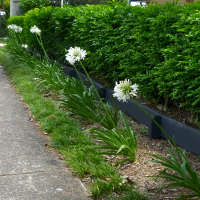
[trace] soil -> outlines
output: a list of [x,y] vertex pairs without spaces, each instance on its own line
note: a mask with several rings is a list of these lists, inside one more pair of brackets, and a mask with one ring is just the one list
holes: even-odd
[[[148,133],[142,133],[138,138],[137,162],[133,163],[125,163],[119,167],[120,174],[123,176],[127,176],[131,181],[135,183],[138,190],[148,194],[154,200],[167,200],[176,199],[181,196],[182,193],[190,193],[184,189],[176,188],[168,188],[167,186],[169,182],[167,182],[164,180],[151,177],[149,176],[157,176],[160,171],[164,169],[161,165],[148,160],[153,160],[153,158],[146,154],[148,153],[161,155],[165,157],[170,157],[166,149],[166,148],[170,146],[167,140],[161,139],[152,140],[148,138]],[[188,153],[188,159],[192,167],[200,174],[200,157],[192,153]],[[138,124],[137,122],[133,122],[136,130],[143,129],[143,126]]]
[[[148,195],[151,200],[169,200],[176,199],[183,194],[190,194],[191,192],[185,189],[179,188],[172,188],[166,187],[170,182],[160,178],[151,177],[158,175],[160,171],[164,170],[164,167],[159,164],[149,161],[154,159],[147,154],[156,154],[161,155],[167,158],[170,156],[167,151],[167,147],[171,147],[168,141],[164,139],[149,139],[148,134],[148,129],[144,126],[135,121],[130,121],[134,130],[137,136],[138,140],[137,161],[135,162],[127,162],[118,166],[119,171],[121,176],[126,177],[127,183],[135,185],[136,189],[143,193]],[[200,177],[200,156],[193,153],[186,152],[187,154],[187,158],[193,169],[197,171]],[[105,159],[110,163],[114,165],[121,160],[126,157],[120,156],[109,156],[105,155]],[[82,121],[82,129],[86,129],[92,126],[101,127],[97,124],[88,124],[88,122],[84,120],[80,120]],[[89,185],[92,180],[89,176],[81,180],[84,184]]]

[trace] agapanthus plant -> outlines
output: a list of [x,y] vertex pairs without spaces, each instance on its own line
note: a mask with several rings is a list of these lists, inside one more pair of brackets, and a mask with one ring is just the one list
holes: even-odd
[[133,84],[132,86],[132,82],[129,80],[127,79],[123,81],[119,81],[119,83],[116,82],[116,84],[114,88],[114,93],[113,95],[115,98],[116,96],[119,101],[127,102],[131,97],[132,96],[137,96],[138,85],[137,84]]
[[[83,50],[78,47],[73,48],[71,47],[68,51],[66,55],[66,59],[69,63],[73,65],[78,74],[80,79],[81,78],[74,64],[78,61],[81,64],[82,68],[87,76],[96,94],[98,100],[97,104],[99,105],[95,111],[94,107],[87,110],[92,110],[93,115],[87,115],[92,116],[92,120],[97,122],[101,124],[104,128],[91,128],[90,131],[94,133],[92,136],[97,138],[102,141],[101,149],[108,149],[103,153],[110,154],[118,154],[123,155],[129,157],[128,160],[132,160],[135,161],[136,159],[137,140],[134,133],[130,128],[127,123],[123,114],[120,110],[119,114],[116,110],[112,112],[103,102],[93,82],[84,66],[80,60],[84,60],[87,54],[85,50]],[[123,123],[123,127],[119,127],[118,118],[118,114]],[[136,85],[132,88],[135,94],[137,90]],[[94,115],[96,111],[96,116]],[[127,159],[123,160],[126,161]]]
[[59,90],[57,91],[63,90],[65,83],[66,79],[67,79],[64,75],[64,74],[56,62],[50,62],[49,56],[48,55],[44,47],[44,43],[43,45],[41,34],[42,34],[42,30],[35,25],[30,28],[30,32],[34,34],[35,34],[37,40],[43,51],[45,58],[45,60],[44,61],[39,63],[40,64],[35,63],[34,65],[35,65],[34,67],[37,72],[37,73],[42,79],[39,84],[43,84],[47,85],[47,88],[50,88],[54,90]]
[[41,33],[41,31],[35,24],[32,28],[31,26],[30,32],[32,33],[36,33],[38,35],[42,34]]
[[21,29],[23,28],[14,24],[10,24],[12,25],[8,25],[7,28],[11,30],[12,30],[17,33],[21,33],[23,29]]
[[[142,111],[148,115],[151,119],[161,130],[169,140],[172,149],[168,148],[167,147],[168,154],[169,152],[170,157],[169,159],[159,155],[155,154],[147,154],[149,155],[156,159],[152,161],[160,164],[164,166],[165,168],[164,170],[159,173],[158,177],[164,178],[172,181],[174,181],[168,185],[171,187],[183,187],[189,189],[193,192],[193,194],[187,195],[183,195],[179,198],[177,199],[186,199],[195,197],[199,198],[200,196],[200,177],[199,177],[197,172],[193,170],[192,169],[192,168],[187,160],[185,153],[181,151],[179,147],[176,144],[174,140],[169,137],[169,136],[164,130],[151,116],[147,111],[143,109],[141,105],[133,98],[134,102],[140,107]],[[132,83],[128,80],[124,80],[126,81],[121,81],[115,85],[114,92],[113,96],[117,98],[120,102],[121,101],[125,102],[132,97],[134,97],[137,95],[138,85],[136,84],[132,85]]]
[[12,43],[13,49],[15,48],[16,50],[19,49],[17,50],[21,49],[17,47],[21,46],[19,47],[21,47],[22,42],[21,37],[21,32],[23,31],[22,27],[18,26],[16,24],[12,24],[7,26],[8,30],[8,33],[10,41],[12,41],[13,45]]
[[[119,123],[115,120],[115,116],[114,119],[111,113],[107,108],[103,102],[100,96],[99,97],[99,93],[94,85],[94,84],[87,71],[81,61],[82,60],[84,60],[87,54],[85,50],[83,50],[79,47],[72,48],[72,46],[67,52],[66,56],[66,60],[72,65],[73,65],[82,84],[84,84],[84,83],[75,65],[76,62],[78,62],[81,64],[82,68],[87,76],[90,82],[92,88],[95,92],[98,99],[99,103],[103,109],[106,116],[101,121],[106,120],[109,122],[106,124],[110,124],[111,129],[117,127],[117,123]],[[101,113],[97,112],[97,115],[101,115]],[[96,120],[98,117],[95,118],[95,119]],[[84,92],[87,92],[87,88],[86,91]],[[99,120],[98,121],[99,123]]]
[[87,54],[85,50],[80,49],[80,47],[71,48],[73,47],[71,47],[68,51],[68,53],[66,55],[66,60],[72,65],[74,65],[77,61],[84,60],[84,58],[85,58]]
[[39,44],[40,44],[41,47],[44,53],[46,61],[49,63],[49,61],[50,61],[47,53],[44,47],[44,45],[42,41],[41,35],[41,31],[35,24],[34,26],[30,28],[30,32],[34,34],[35,34]]

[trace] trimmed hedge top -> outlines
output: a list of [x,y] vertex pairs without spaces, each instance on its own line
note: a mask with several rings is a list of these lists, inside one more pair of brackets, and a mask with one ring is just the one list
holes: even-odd
[[139,84],[140,88],[140,94],[162,104],[167,97],[180,105],[185,106],[190,110],[198,115],[200,114],[200,3],[192,3],[184,5],[165,4],[165,6],[155,5],[150,5],[146,7],[135,6],[135,7],[119,4],[80,6],[77,7],[67,6],[63,9],[59,8],[45,7],[41,9],[35,9],[30,11],[23,17],[14,17],[9,19],[8,24],[15,24],[23,26],[24,39],[30,48],[41,52],[34,35],[29,32],[30,26],[37,25],[42,31],[42,37],[46,50],[51,58],[64,62],[65,50],[72,46],[79,46],[83,49],[87,50],[88,56],[85,61],[90,72],[99,76],[103,76],[108,80],[113,82],[127,78],[131,79],[133,83]]

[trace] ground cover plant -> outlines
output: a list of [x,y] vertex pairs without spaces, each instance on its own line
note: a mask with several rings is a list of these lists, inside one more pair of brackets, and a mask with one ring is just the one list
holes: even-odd
[[[198,19],[200,7],[200,2],[190,4],[184,5],[165,4],[165,6],[155,5],[151,5],[147,7],[135,7],[119,4],[112,4],[91,6],[67,6],[63,9],[49,7],[30,11],[23,17],[23,24],[25,40],[31,49],[41,53],[41,48],[30,33],[29,29],[36,24],[42,31],[43,42],[49,56],[60,61],[64,61],[64,51],[72,46],[79,46],[87,51],[89,55],[85,60],[87,68],[91,73],[104,77],[114,84],[115,81],[129,78],[132,82],[140,85],[140,94],[158,103],[167,105],[170,101],[178,106],[185,107],[195,115],[191,121],[198,123],[200,102],[199,69],[199,38]],[[9,24],[18,23],[17,18],[10,18]]]
[[[198,174],[192,170],[189,163],[186,158],[185,154],[174,144],[173,140],[169,138],[171,142],[172,148],[175,151],[168,150],[171,156],[171,161],[161,156],[150,155],[158,159],[157,162],[177,173],[178,172],[179,176],[174,176],[164,171],[161,173],[162,177],[176,181],[178,182],[170,185],[188,188],[195,193],[189,196],[183,196],[179,198],[182,199],[189,197],[199,197],[199,187],[200,183]],[[135,155],[128,155],[125,150],[129,147],[134,148],[128,150],[135,150],[135,145],[137,145],[134,137],[130,137],[130,135],[134,136],[134,132],[131,132],[130,128],[126,121],[121,112],[119,112],[122,120],[126,129],[121,129],[115,126],[110,129],[106,127],[105,131],[96,129],[94,132],[96,137],[106,144],[106,146],[102,146],[107,149],[111,149],[113,151],[108,151],[107,153],[115,154],[122,153],[122,155],[128,156],[130,159],[135,160]],[[137,88],[135,84],[132,86],[130,81],[127,80],[116,85],[115,90],[116,94],[115,96],[120,100],[126,101],[128,99],[132,96],[135,96]],[[14,46],[11,39],[12,44],[9,49],[13,52],[17,53],[17,51],[23,53],[25,52],[23,48],[15,36],[13,30],[18,33],[22,31],[21,28],[15,25],[10,25],[11,33],[11,38],[13,37],[15,44]],[[46,61],[49,59],[46,56],[45,62],[46,66],[41,65],[40,74],[42,78],[46,77],[48,81],[48,76],[45,74],[50,72],[58,81],[59,74],[61,74],[61,79],[63,77],[61,72],[58,67],[56,72],[52,73],[52,65]],[[82,60],[82,53],[85,56],[86,53],[79,49],[77,51],[76,47],[75,49],[71,49],[71,55],[67,55],[66,57],[70,57],[69,61],[74,64],[76,60]],[[41,31],[35,26],[30,29],[32,33],[40,35]],[[33,68],[38,67],[38,61],[32,65]],[[100,184],[100,182],[105,190],[103,181],[96,181]],[[18,54],[17,57],[23,60],[24,58]],[[129,132],[129,136],[123,133]],[[24,57],[28,56],[27,52],[26,52]],[[62,83],[57,85],[63,87]],[[87,75],[87,72],[83,66],[82,66],[86,73]],[[87,93],[87,90],[83,90],[83,92]],[[106,112],[108,110],[103,106]],[[42,47],[41,40],[39,42]],[[46,55],[44,48],[44,55]],[[58,82],[65,82],[64,80]],[[99,99],[101,104],[103,102]],[[176,170],[178,166],[180,169]],[[132,145],[129,141],[133,142]],[[161,129],[163,132],[162,128],[158,125]],[[95,94],[98,96],[98,93]],[[125,95],[125,98],[122,96]],[[193,186],[190,184],[193,183]],[[52,79],[50,82],[52,83]],[[94,85],[93,88],[95,90]],[[108,135],[110,138],[109,140]]]

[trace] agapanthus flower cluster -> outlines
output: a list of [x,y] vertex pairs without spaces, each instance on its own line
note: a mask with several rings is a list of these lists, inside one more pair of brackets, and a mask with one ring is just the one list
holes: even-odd
[[23,49],[24,48],[28,48],[28,45],[26,44],[22,44]]
[[74,65],[76,61],[84,60],[84,59],[87,54],[85,50],[80,49],[80,47],[77,47],[73,48],[71,47],[68,51],[68,53],[64,56],[66,56],[66,60],[72,65]]
[[115,97],[120,101],[127,102],[131,97],[132,96],[137,96],[138,85],[137,84],[133,84],[132,86],[132,82],[130,80],[126,79],[123,81],[119,81],[119,83],[116,82],[116,84],[114,88],[114,92],[113,97]]
[[33,33],[35,33],[39,35],[40,35],[41,31],[35,24],[32,28],[31,26],[30,32]]
[[14,24],[11,24],[10,26],[9,24],[7,28],[12,30],[16,32],[17,33],[21,33],[23,29],[21,29],[23,28]]

